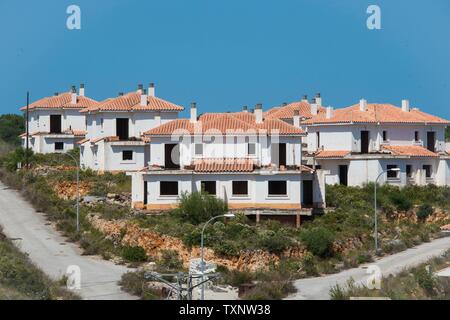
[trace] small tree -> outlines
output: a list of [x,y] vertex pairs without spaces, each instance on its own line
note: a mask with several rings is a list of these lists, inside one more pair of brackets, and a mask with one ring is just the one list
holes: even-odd
[[419,208],[416,214],[417,217],[419,221],[424,221],[433,213],[433,209],[431,205],[429,204],[422,204]]
[[323,227],[316,227],[311,229],[302,231],[301,235],[301,239],[304,244],[309,251],[315,255],[323,258],[333,256],[333,251],[332,247],[334,240],[334,234],[329,230]]
[[196,225],[206,221],[215,216],[225,214],[228,210],[228,206],[224,201],[206,193],[193,192],[189,194],[185,192],[181,197],[178,208],[172,212],[182,220],[189,222]]

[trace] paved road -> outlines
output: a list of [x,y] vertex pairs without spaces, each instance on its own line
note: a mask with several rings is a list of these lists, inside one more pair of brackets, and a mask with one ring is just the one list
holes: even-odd
[[85,299],[103,300],[108,299],[135,299],[135,297],[120,290],[116,282],[120,279],[122,274],[130,270],[123,266],[119,266],[98,257],[81,256],[81,251],[76,245],[66,242],[48,223],[42,213],[38,213],[14,190],[9,189],[0,181],[0,223],[6,236],[13,239],[15,243],[23,252],[27,253],[33,262],[48,275],[54,279],[60,279],[66,272],[68,266],[75,265],[79,266],[81,270],[81,290],[76,292]]
[[357,284],[365,284],[369,276],[367,266],[375,264],[380,268],[383,276],[387,276],[391,274],[396,274],[407,268],[413,267],[434,257],[440,255],[450,248],[450,237],[446,237],[422,244],[418,246],[399,253],[381,258],[372,263],[355,268],[343,271],[339,273],[325,276],[298,280],[293,283],[297,289],[297,293],[288,297],[288,299],[297,299],[301,300],[310,299],[317,299],[324,300],[329,299],[329,291],[331,287],[337,284],[344,287],[349,279],[353,278]]

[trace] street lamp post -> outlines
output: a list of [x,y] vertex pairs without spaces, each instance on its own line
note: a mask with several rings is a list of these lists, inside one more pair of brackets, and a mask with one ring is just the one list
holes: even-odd
[[393,172],[398,172],[401,170],[398,168],[393,168],[391,169],[387,169],[386,171],[382,171],[377,177],[375,181],[374,192],[374,228],[375,254],[377,254],[378,250],[378,227],[377,208],[377,186],[379,178],[384,174],[390,171]]
[[[233,218],[235,217],[235,214],[230,213],[228,214],[220,215],[213,217],[206,222],[203,227],[201,233],[201,270],[202,274],[201,279],[202,283],[205,269],[204,254],[204,232],[207,226],[210,222],[214,220],[222,217]],[[204,300],[204,282],[201,287],[201,300]]]
[[77,194],[76,209],[76,228],[78,234],[80,230],[79,221],[79,202],[80,198],[79,187],[79,169],[80,169],[78,160],[72,154],[68,153],[64,153],[64,154],[69,156],[70,157],[75,161],[77,169],[76,172],[77,191],[76,194]]

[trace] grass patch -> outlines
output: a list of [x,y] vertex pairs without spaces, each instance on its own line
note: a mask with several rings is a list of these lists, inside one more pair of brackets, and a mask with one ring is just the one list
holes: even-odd
[[78,299],[79,297],[63,288],[61,284],[55,281],[50,280],[47,276],[32,263],[27,256],[18,250],[4,235],[0,229],[0,300],[39,300]]

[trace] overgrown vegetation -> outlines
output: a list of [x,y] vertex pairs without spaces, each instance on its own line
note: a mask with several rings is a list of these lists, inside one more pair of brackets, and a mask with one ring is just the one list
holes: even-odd
[[[245,299],[277,299],[286,295],[293,289],[290,283],[293,279],[330,273],[371,261],[373,252],[373,184],[362,188],[331,186],[327,187],[327,202],[334,210],[303,223],[300,229],[274,221],[263,221],[257,225],[239,212],[234,219],[218,219],[205,229],[205,246],[214,250],[215,254],[227,259],[235,259],[248,252],[262,251],[280,257],[277,264],[270,264],[265,272],[233,271],[221,267],[224,283],[235,284],[253,283],[255,287],[246,294]],[[91,206],[82,205],[80,209],[82,233],[78,234],[75,229],[75,201],[58,198],[53,187],[58,181],[75,181],[75,171],[70,157],[59,155],[31,155],[30,160],[34,169],[44,166],[56,167],[65,166],[64,170],[27,170],[15,171],[15,165],[23,160],[23,152],[15,151],[1,157],[0,179],[12,187],[22,191],[38,211],[44,212],[71,241],[78,241],[86,254],[98,254],[107,259],[121,257],[124,261],[134,263],[155,262],[158,269],[173,272],[182,270],[183,265],[176,251],[162,252],[159,258],[148,256],[143,248],[122,246],[119,241],[113,241],[91,226],[86,218],[89,213],[95,212],[105,219],[124,219],[161,234],[179,238],[187,248],[200,245],[201,230],[205,222],[211,217],[228,212],[226,202],[201,192],[182,196],[179,208],[160,215],[137,214],[128,207],[102,203]],[[379,241],[384,254],[396,252],[429,240],[437,234],[440,226],[450,220],[427,221],[436,209],[447,212],[450,208],[450,188],[431,186],[424,187],[410,186],[402,189],[390,186],[378,187],[379,223]],[[81,181],[90,183],[89,195],[104,197],[108,193],[130,192],[130,179],[124,174],[107,174],[99,175],[91,170],[81,171]],[[139,291],[139,295],[145,298],[156,298],[154,290],[145,288],[143,276],[134,274],[124,277],[124,287],[128,287],[130,292]],[[302,253],[297,255],[286,255],[293,250]],[[77,151],[72,151],[77,158]],[[417,222],[411,217],[418,217]],[[409,218],[401,218],[400,214]]]
[[1,140],[13,146],[19,146],[21,142],[19,135],[25,132],[25,123],[23,115],[11,114],[4,114],[0,116],[0,140]]
[[419,266],[402,272],[395,276],[392,276],[382,279],[380,290],[370,290],[366,286],[356,285],[352,280],[345,287],[337,286],[333,287],[330,293],[331,298],[337,300],[344,300],[353,297],[385,297],[396,300],[411,299],[427,299],[446,300],[450,299],[450,279],[447,277],[438,277],[433,273],[447,267],[450,259],[450,251],[448,251],[442,256],[431,260]]
[[49,279],[44,273],[31,263],[28,257],[17,249],[10,240],[8,240],[0,229],[0,300],[45,300],[68,299],[77,299],[78,297],[66,290],[59,284]]

